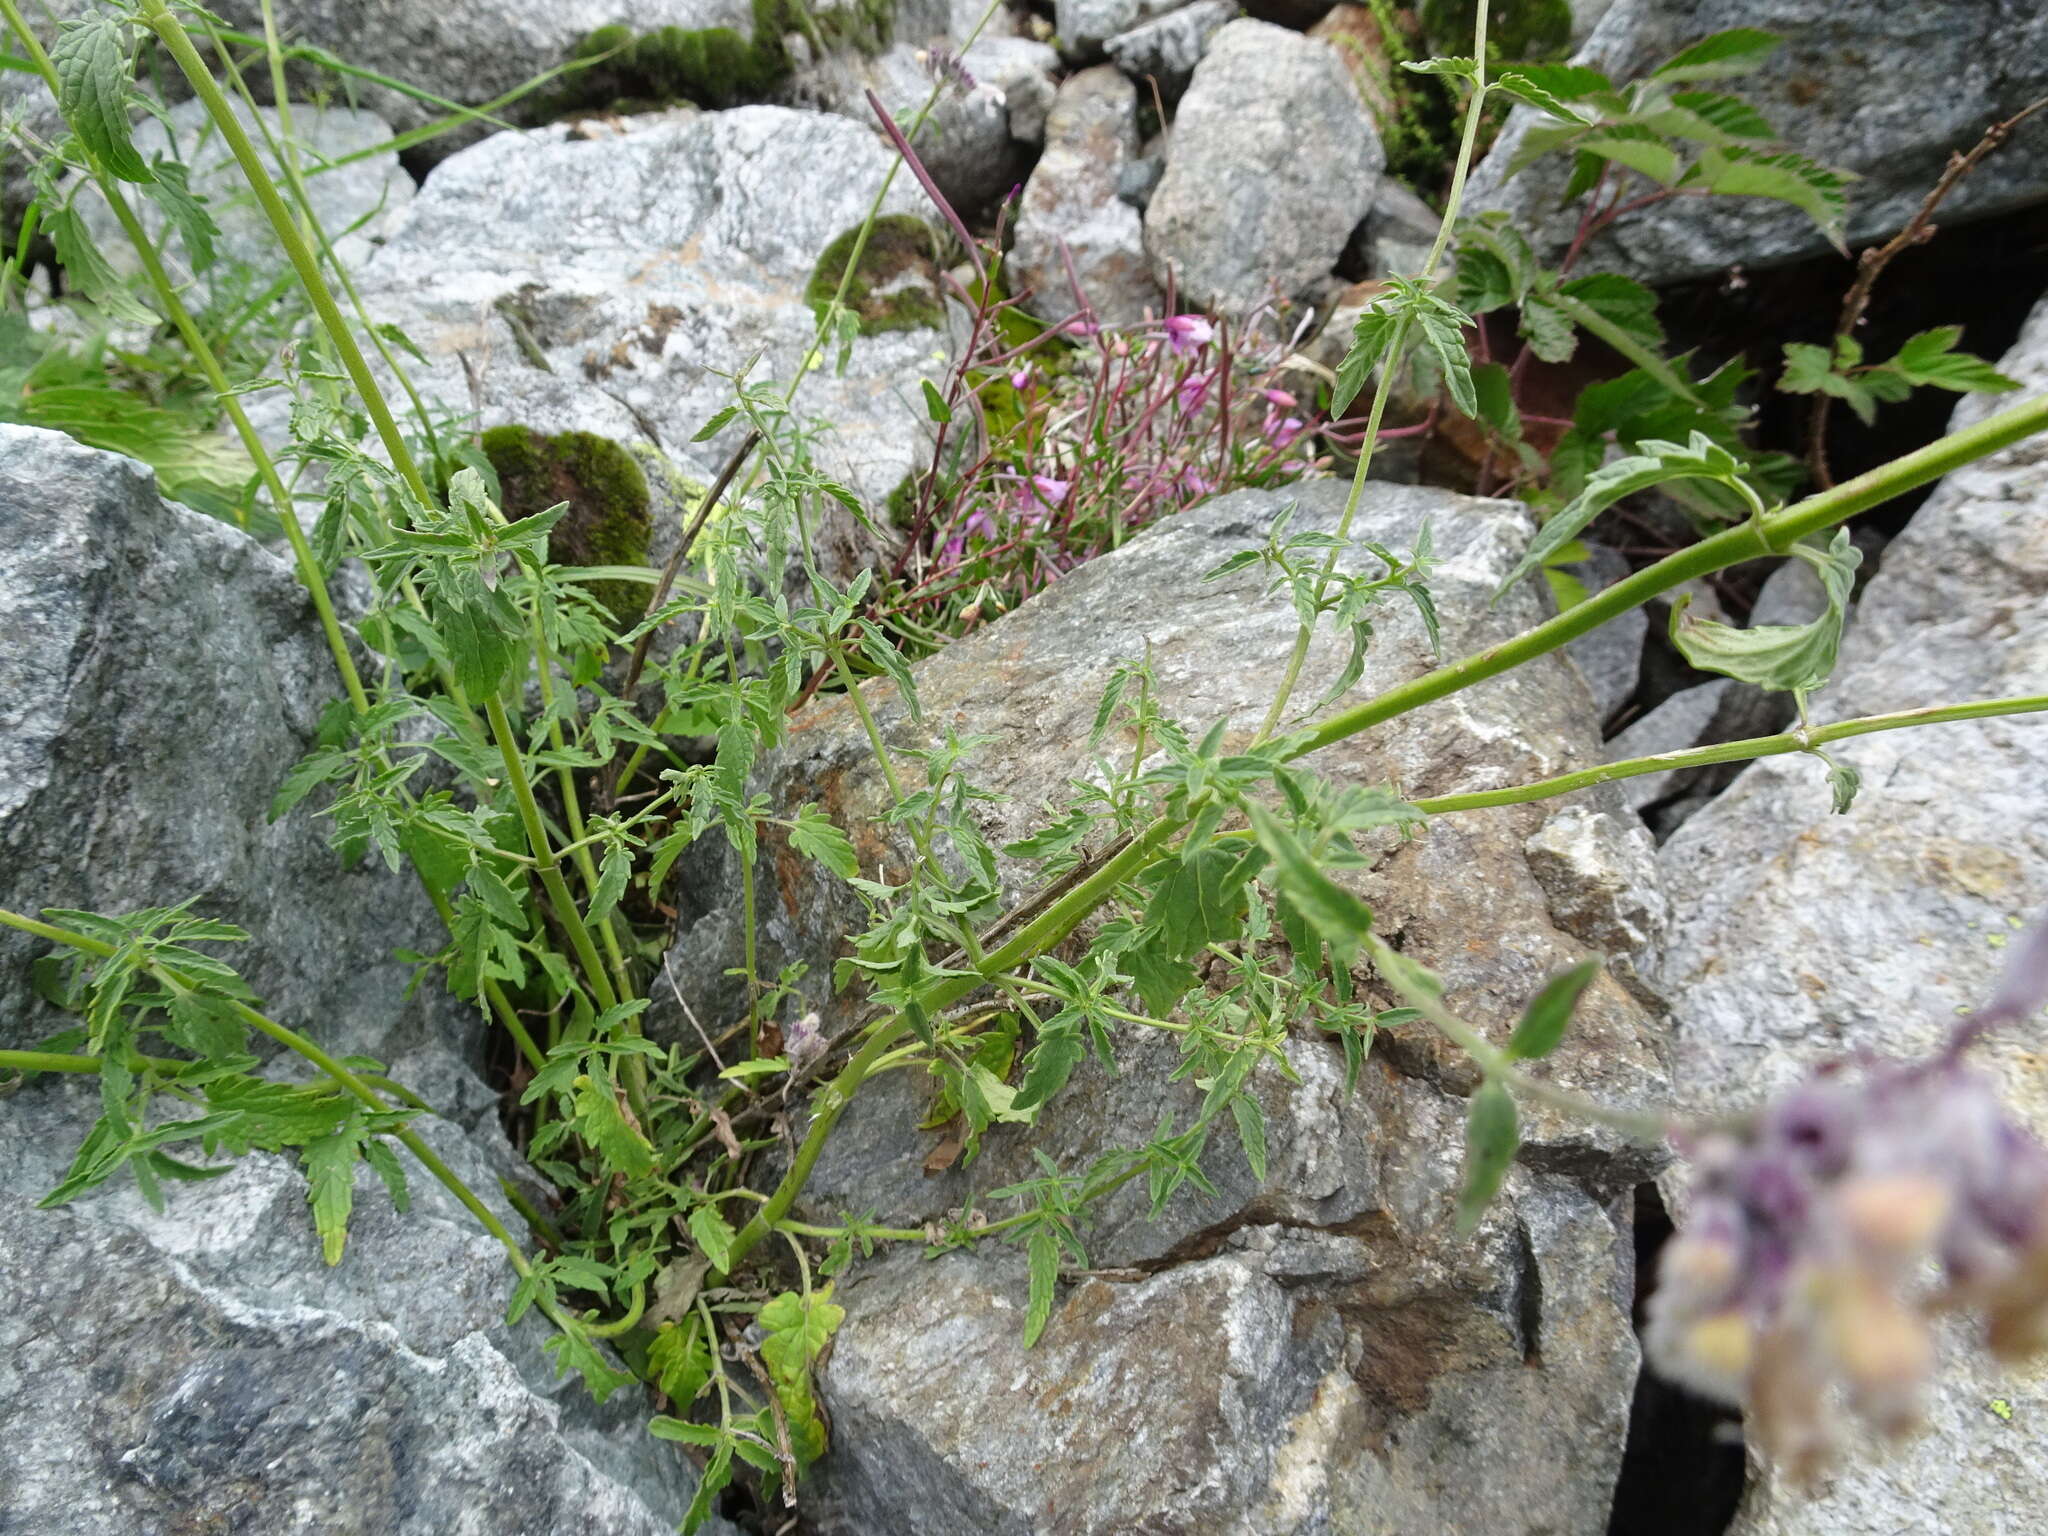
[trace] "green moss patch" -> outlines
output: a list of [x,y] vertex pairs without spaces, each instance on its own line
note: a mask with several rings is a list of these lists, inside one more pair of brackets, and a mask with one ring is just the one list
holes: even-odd
[[564,116],[593,111],[637,112],[685,103],[718,110],[766,100],[795,67],[786,39],[793,35],[806,39],[814,53],[851,50],[874,56],[889,44],[893,30],[894,0],[854,0],[814,15],[803,0],[753,0],[754,25],[751,39],[725,27],[694,29],[665,26],[641,34],[620,23],[592,31],[572,53],[574,61],[594,61],[566,76],[548,105],[549,115]]
[[[588,566],[646,565],[651,534],[650,492],[643,471],[627,449],[611,439],[579,431],[546,437],[525,426],[511,425],[485,431],[480,443],[500,482],[502,507],[508,519],[521,519],[566,501],[570,508],[550,534],[550,559],[561,565]],[[589,584],[588,591],[625,626],[643,616],[651,588],[635,582],[608,581]]]
[[[890,215],[877,220],[846,291],[846,305],[857,318],[861,335],[872,335],[889,331],[942,327],[945,316],[938,285],[937,244],[930,227],[913,215]],[[858,225],[836,238],[820,256],[805,292],[806,301],[821,320],[833,301],[860,233]]]

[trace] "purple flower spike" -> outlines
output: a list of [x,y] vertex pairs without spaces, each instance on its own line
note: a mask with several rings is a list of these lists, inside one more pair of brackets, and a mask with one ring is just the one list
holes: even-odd
[[1759,1443],[1797,1482],[1810,1482],[1835,1459],[1840,1437],[1830,1398],[1838,1390],[1849,1412],[1882,1434],[1901,1436],[1916,1428],[1936,1355],[1930,1320],[1947,1310],[1981,1313],[1988,1347],[2002,1360],[2019,1360],[2048,1349],[2048,1150],[2007,1114],[1990,1082],[1964,1065],[1959,1048],[1990,1022],[2023,1022],[2041,1006],[2047,945],[2039,931],[2021,946],[1993,1005],[1958,1028],[1956,1046],[1923,1063],[1874,1060],[1816,1073],[1736,1130],[1707,1134],[1689,1149],[1693,1166],[1687,1225],[1665,1248],[1645,1330],[1645,1347],[1659,1370],[1705,1394],[1745,1408]]

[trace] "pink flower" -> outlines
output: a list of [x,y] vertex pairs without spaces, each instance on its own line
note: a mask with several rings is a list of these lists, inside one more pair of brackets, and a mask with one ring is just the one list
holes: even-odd
[[1215,483],[1203,476],[1191,466],[1182,473],[1181,480],[1183,491],[1191,497],[1200,497],[1208,495],[1215,490]]
[[1064,324],[1064,329],[1067,334],[1084,337],[1090,337],[1099,333],[1101,327],[1092,317],[1085,315],[1078,315]]
[[1030,388],[1034,377],[1032,372],[1028,367],[1018,369],[1011,374],[1009,380],[1015,390],[1022,392]]
[[1168,316],[1163,323],[1169,347],[1176,355],[1187,356],[1209,342],[1214,336],[1214,326],[1205,316],[1188,314]]
[[1299,437],[1305,426],[1304,420],[1292,416],[1281,418],[1277,410],[1269,410],[1262,427],[1262,434],[1275,449],[1286,449]]
[[1028,483],[1048,507],[1057,508],[1066,500],[1073,482],[1042,475],[1031,475]]
[[1209,387],[1213,379],[1213,372],[1207,370],[1191,375],[1178,386],[1177,395],[1182,414],[1192,414],[1199,410],[1205,401]]
[[1288,391],[1276,388],[1268,388],[1261,391],[1262,395],[1273,405],[1283,410],[1293,410],[1298,403],[1296,397]]

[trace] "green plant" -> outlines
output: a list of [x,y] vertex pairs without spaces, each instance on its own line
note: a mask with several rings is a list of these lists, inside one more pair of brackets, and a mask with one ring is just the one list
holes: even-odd
[[[1300,619],[1281,685],[1252,737],[1162,713],[1147,661],[1131,658],[1101,701],[1089,754],[1116,731],[1137,747],[1005,854],[1042,871],[1038,891],[1007,914],[965,743],[920,713],[916,675],[871,609],[874,573],[835,583],[814,555],[819,518],[861,501],[818,467],[794,403],[805,375],[857,332],[863,253],[884,237],[883,187],[829,280],[814,285],[816,343],[787,385],[744,378],[706,433],[743,421],[746,440],[701,499],[645,612],[630,628],[559,555],[582,487],[606,516],[643,495],[613,450],[509,428],[477,445],[450,434],[404,385],[403,346],[363,318],[294,177],[271,178],[187,28],[162,0],[140,0],[138,15],[206,105],[285,252],[314,318],[317,361],[294,374],[296,454],[327,469],[324,512],[309,538],[277,465],[129,208],[127,188],[162,184],[129,143],[131,22],[100,13],[44,55],[12,0],[0,12],[66,108],[76,162],[139,246],[147,288],[99,283],[96,301],[169,319],[228,410],[325,624],[344,696],[277,795],[277,816],[319,797],[339,854],[412,867],[447,924],[446,944],[415,961],[498,1022],[520,1055],[531,1158],[560,1194],[546,1254],[533,1257],[412,1130],[424,1107],[373,1063],[341,1061],[263,1012],[211,947],[240,935],[189,912],[0,914],[74,957],[49,988],[84,1024],[38,1050],[0,1052],[0,1071],[96,1073],[104,1106],[54,1202],[127,1170],[149,1194],[182,1166],[166,1149],[297,1151],[329,1258],[344,1254],[350,1175],[365,1161],[402,1197],[401,1150],[452,1190],[506,1248],[516,1277],[508,1315],[538,1309],[557,1327],[553,1350],[602,1396],[639,1377],[669,1400],[653,1431],[703,1453],[691,1528],[743,1468],[764,1492],[791,1488],[825,1444],[810,1374],[843,1316],[825,1282],[880,1243],[1017,1243],[1029,1275],[1026,1340],[1049,1328],[1061,1267],[1085,1262],[1088,1208],[1142,1178],[1155,1213],[1192,1182],[1211,1136],[1234,1135],[1255,1172],[1268,1155],[1254,1074],[1289,1071],[1281,1046],[1294,1022],[1334,1036],[1354,1079],[1379,1026],[1426,1022],[1468,1053],[1483,1079],[1468,1113],[1464,1219],[1478,1221],[1517,1148],[1518,1104],[1535,1101],[1654,1140],[1675,1122],[1584,1100],[1530,1069],[1561,1041],[1598,960],[1581,961],[1540,991],[1503,1045],[1444,1008],[1441,982],[1391,945],[1350,883],[1361,835],[1675,766],[1665,757],[1420,803],[1317,775],[1312,753],[1521,665],[1692,579],[1749,559],[1794,553],[1823,575],[1828,612],[1774,633],[1685,624],[1678,642],[1698,663],[1802,698],[1832,670],[1854,564],[1844,520],[2048,426],[2048,399],[2026,402],[1790,506],[1712,423],[1727,404],[1659,358],[1638,368],[1682,413],[1669,438],[1608,432],[1622,456],[1588,460],[1515,577],[1530,574],[1603,504],[1638,488],[1685,486],[1735,513],[1725,526],[1519,636],[1361,701],[1350,699],[1382,605],[1409,602],[1433,625],[1427,544],[1353,571],[1343,559],[1395,383],[1420,352],[1460,410],[1484,415],[1498,379],[1465,351],[1478,255],[1437,284],[1483,121],[1500,98],[1550,103],[1573,124],[1555,147],[1603,161],[1605,96],[1565,98],[1527,70],[1490,77],[1486,0],[1476,5],[1476,57],[1427,66],[1464,95],[1445,224],[1421,275],[1394,283],[1360,322],[1338,393],[1372,392],[1350,497],[1335,535],[1274,528],[1211,574],[1259,566]],[[923,1071],[961,1124],[965,1157],[996,1127],[1056,1115],[1076,1064],[1138,1030],[1170,1033],[1204,1098],[1196,1115],[1080,1169],[1050,1163],[941,1232],[796,1221],[792,1209],[847,1108],[880,1073]],[[677,858],[698,838],[724,839],[741,874],[746,948],[733,1008],[684,1046],[642,1033],[664,935],[653,917]],[[845,884],[868,918],[834,972],[871,1007],[844,1039],[817,1040],[786,1006],[794,974],[763,975],[755,945],[757,854],[771,835]],[[814,674],[843,689],[891,793],[882,825],[919,856],[892,884],[822,807],[772,805],[750,779]],[[1490,251],[1526,311],[1644,348],[1626,293],[1513,267],[1507,232],[1482,224],[1467,249]],[[1702,750],[1688,762],[1811,752],[1841,737],[1950,720],[2048,711],[2048,696],[1949,703]],[[385,663],[365,677],[333,613],[326,583],[344,557],[373,566],[378,602],[360,626]],[[1295,697],[1312,637],[1330,623],[1349,635],[1353,658],[1333,689],[1304,709]],[[802,1136],[776,1176],[759,1173],[779,1108],[819,1078]],[[917,745],[891,745],[859,681],[878,673],[901,695]],[[317,1087],[275,1083],[245,1046],[252,1030],[316,1067]],[[935,428],[967,406],[972,367],[949,398],[931,386]],[[366,360],[368,338],[412,408],[396,410]],[[999,288],[969,239],[985,323]],[[1690,69],[1755,49],[1711,39]],[[82,271],[92,270],[61,203],[49,203]],[[1853,774],[1827,762],[1841,810],[1854,798]],[[425,743],[399,728],[425,712],[443,728]],[[664,656],[647,641],[681,620],[685,639]]]

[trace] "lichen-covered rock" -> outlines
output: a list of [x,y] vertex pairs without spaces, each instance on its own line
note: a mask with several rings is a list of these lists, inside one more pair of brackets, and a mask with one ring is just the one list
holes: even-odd
[[1164,287],[1171,273],[1180,292],[1194,305],[1243,314],[1270,296],[1291,297],[1329,274],[1371,202],[1386,159],[1371,117],[1332,47],[1264,22],[1247,19],[1228,23],[1211,41],[1175,118],[1166,171],[1146,210],[1145,237],[1156,280]]
[[[792,379],[817,326],[805,292],[827,247],[864,218],[893,157],[875,133],[837,116],[754,106],[724,113],[666,113],[582,139],[565,126],[493,137],[443,162],[359,281],[372,314],[399,325],[427,355],[414,380],[451,412],[480,412],[479,426],[519,423],[547,434],[585,430],[623,443],[650,439],[688,472],[708,481],[745,429],[733,424],[707,444],[692,438],[732,398],[729,374],[755,359],[751,381]],[[921,410],[913,405],[919,372],[943,367],[943,332],[916,326],[855,339],[843,375],[830,354],[809,374],[796,410],[835,424],[819,445],[823,467],[879,502],[919,457]],[[922,197],[908,175],[898,177],[882,209],[887,215],[923,215]],[[929,315],[943,318],[927,278]]]
[[1008,266],[1013,288],[1031,290],[1025,306],[1046,321],[1061,321],[1082,307],[1074,292],[1075,278],[1098,320],[1109,325],[1127,324],[1163,311],[1164,298],[1148,270],[1139,211],[1120,197],[1121,179],[1138,154],[1137,88],[1112,66],[1104,65],[1077,72],[1061,85],[1048,121],[1046,147],[1027,184],[1017,213],[1016,238]]
[[[1450,1231],[1468,1066],[1428,1034],[1388,1030],[1347,1097],[1341,1052],[1320,1036],[1288,1043],[1298,1087],[1271,1070],[1254,1079],[1271,1147],[1262,1178],[1227,1134],[1213,1139],[1200,1164],[1216,1194],[1182,1190],[1154,1222],[1136,1184],[1108,1196],[1086,1233],[1092,1263],[1136,1272],[1066,1290],[1037,1352],[1020,1349],[1021,1257],[996,1245],[936,1267],[899,1257],[843,1289],[850,1315],[825,1383],[838,1434],[819,1487],[847,1532],[995,1529],[1246,1531],[1591,1530],[1603,1526],[1633,1379],[1628,1218],[1612,1197],[1658,1166],[1655,1155],[1536,1111],[1513,1198],[1470,1243]],[[1009,799],[976,808],[984,834],[997,847],[1039,826],[1043,804],[1063,799],[1111,667],[1149,651],[1162,706],[1199,731],[1221,719],[1238,742],[1256,728],[1295,631],[1292,609],[1251,575],[1204,585],[1200,573],[1261,539],[1279,507],[1294,504],[1294,529],[1334,528],[1347,488],[1329,481],[1223,497],[1160,525],[919,666],[926,718],[975,739],[968,776]],[[1390,841],[1358,888],[1406,952],[1443,972],[1452,1004],[1491,1030],[1506,1030],[1543,978],[1587,951],[1552,912],[1616,902],[1607,867],[1540,878],[1526,844],[1560,807],[1532,805],[1439,819],[1408,844]],[[930,1084],[891,1072],[857,1097],[814,1170],[799,1209],[919,1226],[1035,1171],[1034,1150],[1068,1169],[1145,1139],[1168,1111],[1187,1124],[1202,1091],[1167,1079],[1180,1057],[1170,1037],[1132,1032],[1113,1077],[1087,1064],[1038,1128],[999,1127],[972,1164],[925,1173]],[[1581,681],[1553,657],[1308,760],[1330,778],[1424,794],[1502,785],[1596,761],[1599,734]],[[1512,504],[1371,484],[1353,536],[1404,548],[1431,519],[1441,561],[1432,580],[1453,654],[1498,640],[1541,617],[1540,592],[1525,585],[1490,613],[1486,601],[1528,539],[1528,516]],[[816,801],[855,836],[865,868],[891,871],[908,856],[878,819],[886,792],[847,704],[809,708],[755,783],[782,807]],[[762,966],[810,965],[790,1014],[816,1008],[828,1030],[853,1017],[851,1000],[827,995],[829,964],[859,921],[850,903],[769,830],[761,854]],[[1620,1102],[1658,1097],[1660,1023],[1612,975],[1599,982],[1553,1069],[1560,1080]],[[682,876],[685,910],[666,969],[708,1029],[741,1006],[723,970],[738,963],[737,878],[710,841]],[[1175,1372],[1160,1437],[1133,1439],[1120,1397],[1159,1369],[1142,1312],[1151,1298],[1176,1320],[1171,1334],[1218,1365]],[[1359,691],[1376,692],[1433,665],[1418,618],[1386,611]],[[922,744],[890,689],[867,689],[884,733],[901,748]],[[1311,648],[1300,696],[1312,700],[1341,666],[1343,646],[1331,637]],[[1095,1469],[1085,1502],[1053,1465]],[[1027,872],[1006,859],[998,869],[1014,894]],[[968,1416],[1003,1415],[969,1444]]]
[[[40,429],[0,425],[0,713],[0,906],[32,913],[47,906],[120,912],[196,898],[200,909],[253,935],[233,960],[282,1017],[303,1023],[327,1050],[390,1056],[471,1017],[469,1010],[405,998],[411,972],[394,950],[437,951],[442,934],[431,904],[410,875],[393,875],[375,858],[344,868],[309,808],[272,824],[266,813],[287,771],[312,745],[323,707],[342,690],[307,596],[285,563],[233,528],[160,499],[144,466]],[[0,932],[0,1043],[18,1048],[64,1027],[68,1018],[33,997],[26,964],[47,946],[10,930]]]
[[[645,472],[627,449],[607,438],[577,431],[545,437],[524,426],[510,425],[484,432],[480,444],[500,482],[502,509],[508,520],[523,519],[566,502],[568,510],[549,532],[549,559],[556,564],[581,567],[647,565],[651,537],[650,492]],[[628,581],[591,582],[588,593],[611,610],[621,629],[628,628],[645,613],[650,588]]]
[[[1673,837],[1659,856],[1675,916],[1659,970],[1678,1027],[1674,1085],[1684,1103],[1717,1110],[1745,1107],[1783,1089],[1821,1061],[1865,1051],[1904,1058],[1936,1049],[1959,1014],[1987,1000],[2017,929],[2048,911],[2047,723],[2033,715],[1861,737],[1828,748],[1862,773],[1863,789],[1848,815],[1833,815],[1821,765],[1798,755],[1758,762]],[[1834,682],[1814,699],[1819,721],[1963,700],[2048,692],[2048,459],[2034,440],[1951,474],[1890,546],[1863,597]],[[1838,1471],[1818,1499],[1796,1497],[1760,1474],[1736,1528],[1746,1536],[1813,1536],[1920,1529],[2021,1530],[2048,1493],[2048,1372],[1992,1370],[1956,1329],[1923,1439]],[[2021,1028],[1993,1037],[1980,1053],[2036,1135],[2048,1130],[2036,1037]],[[2037,392],[2048,387],[2048,305],[2037,310],[2001,368]],[[1958,427],[1996,408],[1974,399],[1957,408]]]
[[[687,1467],[641,1431],[647,1404],[629,1392],[601,1411],[540,1356],[544,1326],[500,1327],[512,1276],[502,1248],[422,1168],[411,1168],[412,1212],[401,1217],[365,1170],[343,1263],[325,1264],[296,1164],[256,1154],[215,1180],[172,1183],[167,1211],[154,1213],[124,1178],[58,1210],[33,1208],[58,1183],[101,1107],[93,1084],[55,1076],[6,1084],[0,1110],[0,1434],[0,1534],[126,1536],[131,1532],[238,1528],[283,1533],[356,1529],[424,1536],[473,1527],[528,1536],[670,1530],[690,1496]],[[407,999],[412,970],[393,951],[439,949],[439,922],[415,880],[372,859],[345,870],[308,809],[269,823],[270,801],[339,686],[308,599],[284,564],[242,533],[159,499],[143,466],[45,431],[0,425],[0,843],[0,907],[129,910],[195,898],[198,910],[251,931],[229,954],[270,1011],[337,1055],[372,1053],[444,1114],[418,1123],[433,1148],[518,1231],[496,1188],[518,1166],[496,1125],[496,1100],[471,1070],[476,1015],[429,985]],[[8,929],[0,940],[0,1046],[26,1047],[75,1022],[35,996],[30,967],[47,946]]]
[[[2048,10],[1996,0],[1954,0],[1938,6],[1895,5],[1879,0],[1790,0],[1762,9],[1748,0],[1613,0],[1576,57],[1620,81],[1646,72],[1694,40],[1731,27],[1763,27],[1785,40],[1760,71],[1727,83],[1757,107],[1789,148],[1861,178],[1849,187],[1851,245],[1883,237],[1901,227],[1941,175],[1949,155],[1971,149],[1984,130],[2048,92]],[[1621,271],[1652,283],[1698,276],[1734,264],[1769,266],[1825,252],[1828,240],[1805,214],[1775,201],[1718,197],[1673,200],[1622,218],[1588,248],[1584,268]],[[1526,108],[1515,113],[1473,176],[1468,210],[1504,209],[1552,261],[1566,248],[1577,226],[1580,205],[1559,208],[1570,156],[1552,157],[1504,182],[1505,167],[1541,117]],[[2048,123],[2037,116],[2004,148],[1981,164],[1943,204],[1943,222],[2034,202],[2048,194]]]

